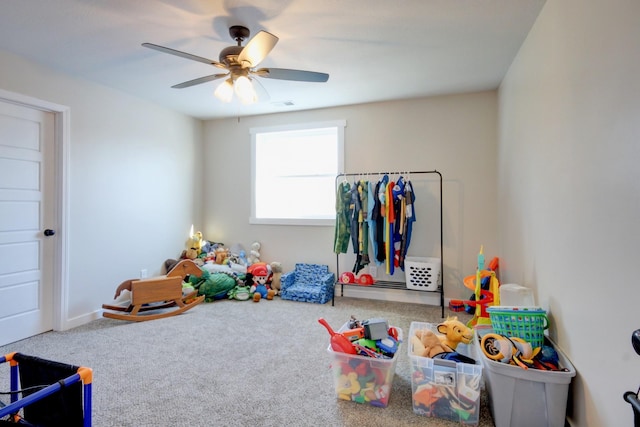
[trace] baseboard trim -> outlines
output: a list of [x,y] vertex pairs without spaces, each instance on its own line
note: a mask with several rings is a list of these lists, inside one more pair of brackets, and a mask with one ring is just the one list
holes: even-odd
[[72,329],[98,319],[102,317],[102,309],[100,309],[95,311],[79,316],[73,318],[69,318],[64,321],[62,327],[61,331]]

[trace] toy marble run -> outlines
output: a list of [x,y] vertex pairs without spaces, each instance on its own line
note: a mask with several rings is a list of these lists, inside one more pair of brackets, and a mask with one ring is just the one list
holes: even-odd
[[[490,318],[487,312],[488,306],[500,305],[499,296],[499,281],[496,274],[499,266],[499,257],[494,257],[490,262],[486,269],[485,266],[485,259],[483,251],[483,246],[481,246],[478,256],[476,274],[465,277],[464,284],[467,288],[473,290],[475,299],[464,301],[465,304],[475,308],[474,313],[474,317],[468,322],[467,326],[472,327],[478,324],[491,324]],[[488,287],[482,285],[488,283]]]

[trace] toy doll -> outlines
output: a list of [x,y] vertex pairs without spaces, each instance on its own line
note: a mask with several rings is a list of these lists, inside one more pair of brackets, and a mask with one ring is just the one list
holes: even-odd
[[266,263],[261,262],[250,265],[246,273],[251,274],[252,282],[250,291],[253,296],[254,301],[257,302],[262,298],[272,299],[275,292],[271,290],[268,283],[270,275],[270,271]]

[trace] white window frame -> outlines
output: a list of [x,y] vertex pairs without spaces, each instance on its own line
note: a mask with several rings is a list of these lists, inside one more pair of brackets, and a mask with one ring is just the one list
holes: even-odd
[[[251,139],[251,209],[250,224],[296,225],[323,226],[334,226],[335,222],[335,217],[330,219],[314,218],[257,218],[256,213],[256,135],[263,133],[308,130],[327,128],[336,128],[338,137],[337,146],[338,153],[337,160],[338,161],[336,174],[341,174],[344,170],[344,129],[346,126],[346,120],[318,122],[253,128],[250,129]],[[286,200],[283,196],[281,200]]]

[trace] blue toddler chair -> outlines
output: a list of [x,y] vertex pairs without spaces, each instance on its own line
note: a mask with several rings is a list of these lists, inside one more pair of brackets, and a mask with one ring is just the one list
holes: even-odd
[[296,263],[294,270],[283,274],[281,278],[281,298],[287,300],[309,302],[323,304],[333,299],[334,292],[335,278],[334,273],[330,272],[328,266],[315,264]]

